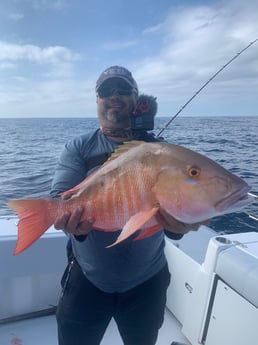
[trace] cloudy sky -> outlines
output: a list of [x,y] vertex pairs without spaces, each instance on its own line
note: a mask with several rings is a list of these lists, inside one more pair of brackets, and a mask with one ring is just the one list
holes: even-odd
[[[0,5],[0,117],[96,117],[96,107],[94,90],[95,82],[102,70],[111,65],[123,65],[132,71],[142,93],[151,94],[158,98],[160,116],[167,116],[175,114],[189,98],[215,73],[233,57],[252,41],[258,38],[258,0],[159,0],[31,0],[1,0]],[[218,75],[183,111],[184,115],[258,115],[258,41]]]

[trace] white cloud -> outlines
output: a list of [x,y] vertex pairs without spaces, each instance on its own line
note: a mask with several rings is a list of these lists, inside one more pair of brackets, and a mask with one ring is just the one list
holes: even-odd
[[160,23],[154,26],[148,27],[143,30],[142,34],[145,35],[156,33],[158,33],[162,31],[164,24],[162,23]]
[[77,80],[48,80],[36,83],[30,80],[23,78],[17,78],[17,83],[7,89],[0,88],[0,104],[4,105],[4,112],[2,107],[1,115],[6,117],[10,116],[21,117],[33,117],[37,116],[46,117],[59,116],[63,117],[68,116],[84,116],[85,114],[93,116],[96,114],[96,108],[94,88],[94,83],[90,81],[80,82]]
[[29,44],[16,44],[3,41],[0,41],[0,61],[8,61],[26,60],[39,63],[56,63],[60,61],[75,61],[79,59],[79,55],[64,47],[60,46],[52,46],[44,48],[37,46]]
[[4,63],[0,63],[0,70],[12,70],[17,68],[17,65],[13,63],[7,62],[2,62]]
[[19,21],[23,19],[24,18],[24,14],[20,13],[10,13],[8,16],[9,19],[13,21]]
[[[171,11],[164,22],[158,24],[152,28],[148,28],[143,31],[143,35],[159,35],[162,45],[160,51],[145,58],[140,64],[136,64],[134,69],[136,77],[144,91],[156,94],[160,100],[167,101],[172,98],[180,101],[190,96],[220,68],[249,43],[258,36],[258,21],[254,13],[258,13],[258,3],[252,4],[251,8],[242,3],[240,9],[238,1],[224,2],[219,6],[203,6],[183,7],[178,11]],[[251,85],[256,87],[257,93],[257,55],[258,43],[257,43],[221,73],[212,87],[218,97],[223,97],[223,92],[234,93],[234,88],[240,89],[244,93],[252,92]]]
[[[0,41],[0,71],[3,75],[0,80],[0,102],[2,106],[1,116],[21,116],[18,114],[29,116],[36,116],[40,112],[49,116],[47,109],[49,106],[58,108],[57,104],[63,112],[67,112],[72,101],[78,105],[82,99],[81,93],[84,89],[84,85],[74,81],[74,64],[81,58],[78,54],[65,47],[59,46],[40,47],[35,45],[25,44],[16,44],[3,41]],[[12,70],[12,74],[7,74]],[[84,102],[86,97],[84,93]],[[6,72],[7,76],[3,73]]]
[[62,11],[66,9],[69,5],[70,0],[28,0],[36,10],[49,9],[51,9],[57,11]]
[[103,46],[104,49],[107,50],[113,50],[111,51],[118,50],[122,50],[126,48],[129,48],[135,46],[139,43],[139,40],[129,40],[127,41],[118,41],[106,42]]
[[[1,116],[20,114],[24,116],[82,116],[86,114],[91,117],[96,113],[95,106],[94,83],[100,71],[95,71],[96,67],[114,60],[120,63],[126,62],[136,78],[141,91],[158,97],[160,115],[168,114],[174,106],[177,109],[203,85],[214,73],[258,35],[258,2],[234,0],[228,1],[223,2],[206,2],[207,6],[182,6],[171,9],[164,21],[151,25],[147,24],[142,34],[125,41],[115,40],[102,44],[102,40],[92,34],[92,38],[96,43],[90,46],[88,61],[82,65],[82,57],[72,50],[64,46],[58,45],[42,47],[36,44],[22,44],[0,41],[0,88]],[[222,72],[202,93],[205,97],[198,97],[198,103],[207,113],[214,114],[221,101],[230,103],[229,108],[245,99],[257,99],[258,85],[258,43],[256,43]],[[61,9],[69,5],[69,1],[28,0],[40,9]],[[88,48],[84,38],[79,44],[84,46],[84,51]],[[94,80],[85,80],[90,76]],[[202,100],[207,103],[202,107]],[[102,46],[101,55],[98,49]],[[7,78],[4,82],[2,75]],[[248,102],[242,104],[242,110],[244,106]]]

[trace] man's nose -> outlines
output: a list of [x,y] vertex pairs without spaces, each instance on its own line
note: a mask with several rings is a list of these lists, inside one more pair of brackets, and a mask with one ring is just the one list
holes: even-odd
[[118,89],[115,88],[111,90],[111,96],[120,96]]

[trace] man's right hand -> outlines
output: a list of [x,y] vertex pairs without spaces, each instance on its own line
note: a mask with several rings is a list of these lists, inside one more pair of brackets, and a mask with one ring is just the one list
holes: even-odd
[[67,211],[60,217],[55,220],[54,226],[56,230],[62,230],[69,233],[73,234],[77,236],[87,235],[93,228],[93,224],[95,220],[95,219],[90,217],[86,220],[82,222],[81,223],[81,218],[83,214],[84,210],[83,207],[79,207],[73,212]]

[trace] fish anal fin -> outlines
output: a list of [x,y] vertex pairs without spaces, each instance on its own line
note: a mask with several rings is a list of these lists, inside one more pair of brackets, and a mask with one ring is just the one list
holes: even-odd
[[161,230],[162,228],[163,227],[159,224],[158,224],[156,225],[155,225],[149,228],[141,230],[140,234],[135,238],[134,237],[134,241],[136,241],[144,239],[149,237],[153,235],[157,232]]
[[59,201],[54,199],[43,199],[35,199],[13,200],[8,202],[8,206],[14,210],[19,217],[18,228],[18,239],[14,253],[14,255],[19,254],[25,250],[37,240],[54,222],[54,218],[52,210],[57,207]]
[[154,216],[155,216],[159,209],[159,206],[155,206],[151,209],[146,211],[140,211],[131,217],[124,226],[121,233],[120,234],[115,242],[106,248],[109,248],[118,244],[126,239],[138,230]]

